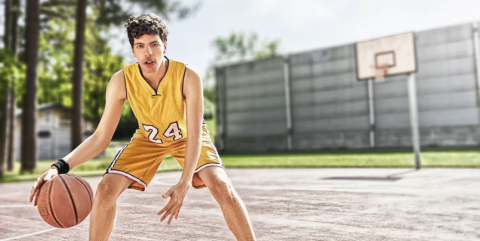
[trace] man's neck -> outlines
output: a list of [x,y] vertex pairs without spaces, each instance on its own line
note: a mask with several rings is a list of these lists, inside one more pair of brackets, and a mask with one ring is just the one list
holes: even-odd
[[[168,60],[165,58],[163,58],[160,66],[157,71],[150,73],[146,73],[146,72],[142,70],[142,74],[145,79],[150,83],[154,84],[158,84],[159,81],[163,78],[166,73],[168,66]],[[141,70],[141,65],[140,68]]]

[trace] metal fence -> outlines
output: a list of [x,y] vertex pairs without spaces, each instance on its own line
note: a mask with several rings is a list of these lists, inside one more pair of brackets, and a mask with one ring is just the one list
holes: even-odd
[[[358,81],[356,76],[355,45],[351,44],[326,48],[267,59],[219,67],[216,69],[217,89],[217,127],[216,144],[220,150],[228,152],[265,152],[269,151],[389,148],[403,148],[412,146],[411,129],[406,75],[386,77],[384,82]],[[460,147],[480,145],[480,127],[478,69],[477,64],[479,48],[476,23],[471,23],[415,33],[418,70],[416,79],[421,147]],[[369,105],[369,99],[373,99],[373,105]],[[370,124],[373,118],[375,125]]]

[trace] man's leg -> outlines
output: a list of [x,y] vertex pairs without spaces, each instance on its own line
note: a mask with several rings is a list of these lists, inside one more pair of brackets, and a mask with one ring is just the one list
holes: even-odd
[[250,222],[246,208],[241,199],[233,188],[226,174],[224,169],[217,167],[207,167],[198,173],[199,176],[206,185],[218,203],[219,203],[228,226],[238,241],[239,240],[255,240],[255,238],[252,226]]
[[128,186],[134,181],[122,175],[109,173],[104,176],[97,188],[93,208],[90,216],[89,239],[91,241],[99,241],[108,240],[109,237],[113,229],[116,212],[116,203],[117,199],[122,192],[128,188]]

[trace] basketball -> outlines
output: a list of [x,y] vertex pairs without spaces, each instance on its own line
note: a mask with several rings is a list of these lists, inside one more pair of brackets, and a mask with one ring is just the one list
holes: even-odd
[[89,214],[93,206],[94,196],[91,188],[87,181],[77,175],[71,174],[61,174],[56,176],[42,185],[37,195],[37,208],[44,221],[54,227],[61,228],[65,228],[72,227],[82,222]]

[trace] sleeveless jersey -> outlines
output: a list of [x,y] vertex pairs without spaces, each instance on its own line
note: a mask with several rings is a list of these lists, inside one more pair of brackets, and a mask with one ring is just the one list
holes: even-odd
[[[137,119],[139,126],[133,136],[135,138],[146,138],[153,142],[163,146],[167,146],[177,141],[186,140],[187,136],[186,115],[186,103],[183,94],[183,85],[186,68],[185,64],[166,58],[169,62],[166,73],[160,82],[156,92],[147,81],[143,77],[138,63],[132,64],[123,68],[125,78],[127,94],[127,99]],[[202,129],[202,139],[210,140],[205,122],[203,122]]]

